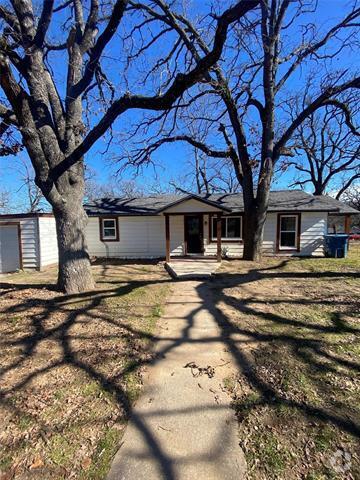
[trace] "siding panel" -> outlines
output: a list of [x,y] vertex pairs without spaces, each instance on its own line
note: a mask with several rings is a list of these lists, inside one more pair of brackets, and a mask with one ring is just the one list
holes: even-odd
[[55,218],[51,217],[39,217],[39,227],[40,249],[40,268],[49,265],[54,264],[58,262],[58,253],[57,238]]

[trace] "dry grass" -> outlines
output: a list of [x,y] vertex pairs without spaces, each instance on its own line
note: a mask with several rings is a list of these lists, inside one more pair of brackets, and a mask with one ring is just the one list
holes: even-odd
[[5,480],[34,478],[49,479],[104,479],[113,455],[119,446],[125,422],[131,406],[141,387],[141,371],[151,358],[150,346],[152,333],[170,288],[167,275],[160,264],[119,262],[115,264],[94,265],[94,271],[97,281],[97,290],[79,295],[62,296],[48,286],[55,281],[55,269],[39,272],[8,275],[1,279],[0,310],[1,363],[0,378],[0,478]]
[[259,264],[240,261],[225,262],[213,286],[219,314],[219,319],[228,348],[237,360],[239,368],[238,375],[228,380],[227,387],[233,397],[233,404],[239,420],[240,439],[247,456],[250,479],[300,479],[315,480],[360,478],[360,453],[359,448],[360,426],[360,345],[359,341],[360,323],[360,245],[352,245],[348,259],[298,259],[266,258]]

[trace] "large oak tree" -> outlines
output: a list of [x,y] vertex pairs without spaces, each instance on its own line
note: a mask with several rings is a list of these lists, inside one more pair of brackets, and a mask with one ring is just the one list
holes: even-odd
[[[130,110],[139,109],[158,111],[170,109],[174,102],[199,81],[203,79],[210,67],[220,59],[230,24],[237,21],[258,5],[259,0],[241,0],[217,17],[211,45],[190,64],[180,58],[175,75],[165,89],[151,89],[157,76],[153,66],[160,61],[154,57],[148,60],[148,80],[140,94],[134,94],[124,85],[134,83],[134,77],[127,78],[127,67],[119,33],[126,31],[128,25],[136,20],[137,11],[128,0],[117,0],[113,2],[70,0],[57,4],[52,0],[37,2],[30,0],[11,0],[9,5],[0,4],[0,85],[4,100],[0,105],[0,135],[14,141],[12,145],[2,146],[2,151],[15,152],[21,142],[25,146],[35,170],[37,185],[53,208],[57,227],[59,254],[58,287],[67,292],[80,292],[94,287],[85,236],[87,218],[82,205],[84,193],[84,156],[90,149],[110,128],[117,118]],[[138,41],[139,36],[150,44],[160,41],[168,29],[168,21],[163,29],[165,15],[158,22],[156,35],[149,33],[146,23],[131,31],[131,37]],[[107,72],[104,67],[104,59],[110,59]],[[114,83],[114,77],[124,80],[118,82],[119,88]],[[145,7],[151,8],[153,2],[144,2]],[[105,88],[112,94],[104,95]]]
[[[356,91],[360,86],[360,79],[354,69],[337,61],[339,57],[343,59],[358,48],[358,22],[360,11],[356,4],[344,6],[340,20],[330,22],[323,18],[324,27],[314,24],[313,16],[319,6],[317,1],[261,0],[258,8],[240,22],[237,28],[233,29],[227,40],[225,54],[204,77],[205,81],[192,96],[188,95],[185,101],[180,102],[172,117],[167,117],[168,129],[164,129],[164,116],[160,117],[162,138],[158,139],[158,133],[149,136],[146,148],[134,149],[133,155],[139,164],[147,161],[161,145],[179,141],[187,143],[214,158],[227,158],[231,161],[239,183],[242,187],[244,203],[244,259],[255,260],[260,257],[263,229],[267,211],[271,184],[276,170],[282,168],[282,159],[294,153],[291,142],[296,131],[310,115],[330,104],[346,112],[348,107],[337,99],[343,92]],[[205,14],[192,15],[192,10],[173,2],[169,5],[163,0],[153,0],[153,9],[139,1],[133,0],[132,5],[142,11],[145,20],[161,18],[177,33],[178,39],[168,52],[175,64],[179,50],[186,49],[189,57],[195,63],[210,51],[208,18]],[[193,136],[190,130],[196,121],[206,123],[207,141]],[[200,100],[207,105],[206,111],[189,117],[186,113],[190,106],[195,111]],[[295,116],[293,107],[306,90],[306,101]],[[153,119],[145,118],[140,125],[146,134],[153,123]],[[217,18],[214,10],[212,18]],[[140,52],[147,48],[144,44]],[[344,119],[351,123],[348,116]]]

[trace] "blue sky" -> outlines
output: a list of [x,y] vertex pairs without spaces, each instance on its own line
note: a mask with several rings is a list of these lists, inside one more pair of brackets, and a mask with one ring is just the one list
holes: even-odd
[[[185,144],[179,142],[161,148],[154,156],[156,167],[156,173],[152,165],[142,169],[141,174],[136,177],[136,181],[141,185],[153,184],[156,180],[165,184],[172,178],[182,174],[184,170],[184,160],[191,155],[191,150]],[[104,156],[106,142],[100,139],[86,156],[86,163],[96,172],[97,180],[101,182],[105,182],[114,176],[119,166],[111,162],[111,157],[117,154],[118,146],[114,144]],[[311,21],[318,25],[325,25],[332,24],[335,19],[343,16],[343,7],[347,2],[339,0],[320,0],[316,14],[309,15],[307,20]],[[14,170],[14,157],[1,157],[0,163],[1,188],[11,191],[16,203],[21,203],[24,189],[17,193],[20,185],[18,176]],[[139,112],[131,111],[117,121],[114,127],[114,131],[121,134],[123,128],[140,116]],[[274,183],[274,188],[287,188],[293,177],[293,172],[285,172]],[[346,56],[337,60],[337,64],[340,68],[351,66],[354,59]],[[135,171],[129,169],[121,174],[121,178],[125,179],[134,178]],[[63,72],[59,64],[56,73],[61,84]],[[197,9],[200,0],[192,1]],[[24,159],[27,155],[25,151],[20,154]],[[138,93],[136,86],[132,93]]]

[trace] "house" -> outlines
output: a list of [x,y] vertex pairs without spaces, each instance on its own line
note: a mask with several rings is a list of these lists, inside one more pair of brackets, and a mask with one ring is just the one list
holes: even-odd
[[[89,220],[87,231],[87,236],[90,254],[99,257],[143,258],[166,257],[168,262],[172,256],[195,255],[215,256],[219,259],[222,253],[226,253],[229,257],[241,257],[243,249],[242,235],[243,229],[243,203],[242,194],[187,195],[159,195],[141,198],[101,199],[85,205]],[[263,250],[265,254],[314,256],[323,256],[323,236],[327,231],[328,215],[343,216],[346,230],[350,229],[350,216],[360,212],[328,196],[314,196],[300,190],[271,191],[268,214],[264,229]]]
[[[241,257],[243,249],[242,235],[243,231],[243,202],[241,194],[183,195],[161,195],[133,198],[104,198],[84,205],[89,219],[86,232],[90,257],[132,258],[166,258],[168,262],[173,256],[212,256],[220,260],[222,254],[232,257]],[[345,230],[349,232],[351,215],[358,214],[358,211],[332,198],[324,196],[316,197],[299,190],[271,191],[268,214],[264,229],[263,246],[264,254],[312,256],[323,256],[323,235],[327,233],[328,215],[342,217]],[[36,213],[36,214],[0,215],[0,272],[7,272],[22,268],[40,268],[57,262],[57,250],[55,221],[52,214]]]

